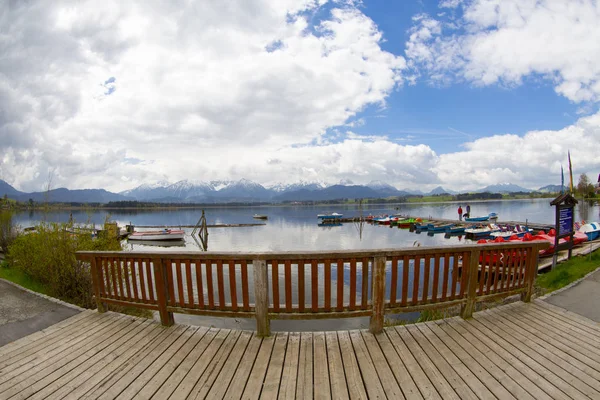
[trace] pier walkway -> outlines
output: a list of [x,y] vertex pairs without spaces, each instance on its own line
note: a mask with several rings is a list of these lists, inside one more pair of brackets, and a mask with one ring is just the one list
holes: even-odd
[[98,398],[102,399],[266,398],[344,398],[513,399],[600,399],[600,324],[539,300],[528,303],[519,302],[476,313],[469,319],[455,318],[403,326],[387,326],[378,335],[362,330],[330,332],[277,333],[265,338],[258,337],[255,332],[205,328],[180,325],[165,327],[157,322],[109,312],[85,311],[37,333],[0,347],[0,399]]

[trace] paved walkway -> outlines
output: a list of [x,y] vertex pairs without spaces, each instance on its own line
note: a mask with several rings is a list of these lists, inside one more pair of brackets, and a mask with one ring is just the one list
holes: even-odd
[[80,312],[77,308],[66,306],[55,301],[49,300],[42,296],[29,292],[4,280],[0,279],[0,346],[1,346],[26,336],[55,324]]
[[404,326],[387,327],[382,334],[374,335],[362,330],[326,332],[279,333],[267,338],[257,337],[254,332],[178,325],[166,328],[153,321],[112,313],[83,312],[49,328],[0,348],[0,398],[56,399],[63,398],[141,399],[304,398],[342,399],[346,398],[417,399],[600,399],[600,324],[541,301],[516,303],[477,313],[469,320],[455,318]]
[[547,302],[571,311],[600,323],[600,268],[586,278],[572,286],[548,297],[544,299]]

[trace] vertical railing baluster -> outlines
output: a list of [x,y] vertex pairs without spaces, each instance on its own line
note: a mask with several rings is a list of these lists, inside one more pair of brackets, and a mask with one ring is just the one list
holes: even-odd
[[311,299],[312,307],[311,311],[316,313],[318,310],[318,264],[316,260],[311,260]]
[[468,278],[467,288],[466,290],[467,294],[466,303],[462,306],[461,315],[463,319],[471,318],[475,307],[477,292],[477,281],[479,265],[480,253],[479,249],[475,249],[471,250],[470,262],[467,271],[464,271],[464,265],[463,268],[463,273],[466,272],[468,273],[467,280]]
[[324,263],[324,307],[325,311],[331,311],[331,261],[327,258]]
[[270,330],[268,314],[269,297],[268,294],[268,274],[267,265],[265,260],[255,260],[253,262],[254,281],[255,307],[255,314],[257,325],[257,336],[262,337],[270,335]]
[[232,260],[228,260],[229,274],[229,286],[231,301],[231,306],[233,311],[237,311],[238,309],[237,291],[236,272],[236,261]]
[[356,310],[356,300],[357,270],[356,259],[350,259],[350,284],[349,307],[350,310]]
[[[173,313],[167,311],[167,305],[169,300],[170,292],[169,287],[173,286],[173,282],[169,280],[167,270],[170,265],[167,261],[166,264],[160,257],[153,259],[154,274],[156,285],[158,309],[162,325],[167,326],[172,326],[174,323]],[[167,263],[168,267],[165,266]]]
[[344,268],[344,264],[343,260],[339,259],[337,261],[337,296],[336,294],[337,300],[337,308],[338,312],[343,310],[343,302],[344,298],[343,294],[344,284],[343,280]]
[[397,289],[398,271],[399,265],[398,267],[399,259],[397,256],[393,256],[391,263],[391,274],[390,297],[390,305],[392,306],[396,305],[397,301]]
[[372,299],[372,312],[370,320],[370,333],[378,333],[382,332],[384,323],[385,303],[385,280],[386,256],[377,256],[373,258]]
[[278,263],[277,259],[270,262],[271,267],[272,275],[271,273],[273,304],[273,308],[274,312],[279,312],[280,308],[279,282]]

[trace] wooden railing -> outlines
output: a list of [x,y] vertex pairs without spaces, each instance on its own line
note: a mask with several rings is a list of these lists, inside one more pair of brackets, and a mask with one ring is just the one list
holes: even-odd
[[269,319],[313,319],[370,316],[370,331],[379,333],[383,328],[385,314],[461,305],[463,318],[471,317],[476,301],[521,293],[523,301],[529,301],[537,270],[539,250],[549,247],[546,242],[509,243],[448,247],[431,247],[353,251],[289,253],[222,253],[200,252],[178,253],[122,252],[77,252],[77,258],[90,264],[98,310],[104,312],[108,303],[157,310],[164,325],[173,325],[173,313],[235,317],[256,318],[258,335],[270,335]]

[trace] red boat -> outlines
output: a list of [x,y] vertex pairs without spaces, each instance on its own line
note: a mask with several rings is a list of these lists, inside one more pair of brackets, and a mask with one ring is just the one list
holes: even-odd
[[[544,240],[550,243],[550,247],[544,250],[540,250],[539,255],[542,257],[554,255],[555,249],[555,230],[551,229],[547,235],[544,231],[540,231],[535,235],[527,233],[521,238],[516,235],[511,236],[507,241],[514,242],[516,241],[523,242],[539,240]],[[580,232],[574,232],[573,237],[573,247],[581,244],[587,240],[587,235]],[[502,238],[497,238],[493,240],[488,240],[482,239],[476,243],[500,243],[504,241]],[[558,242],[560,245],[568,242],[571,238],[560,238]]]

